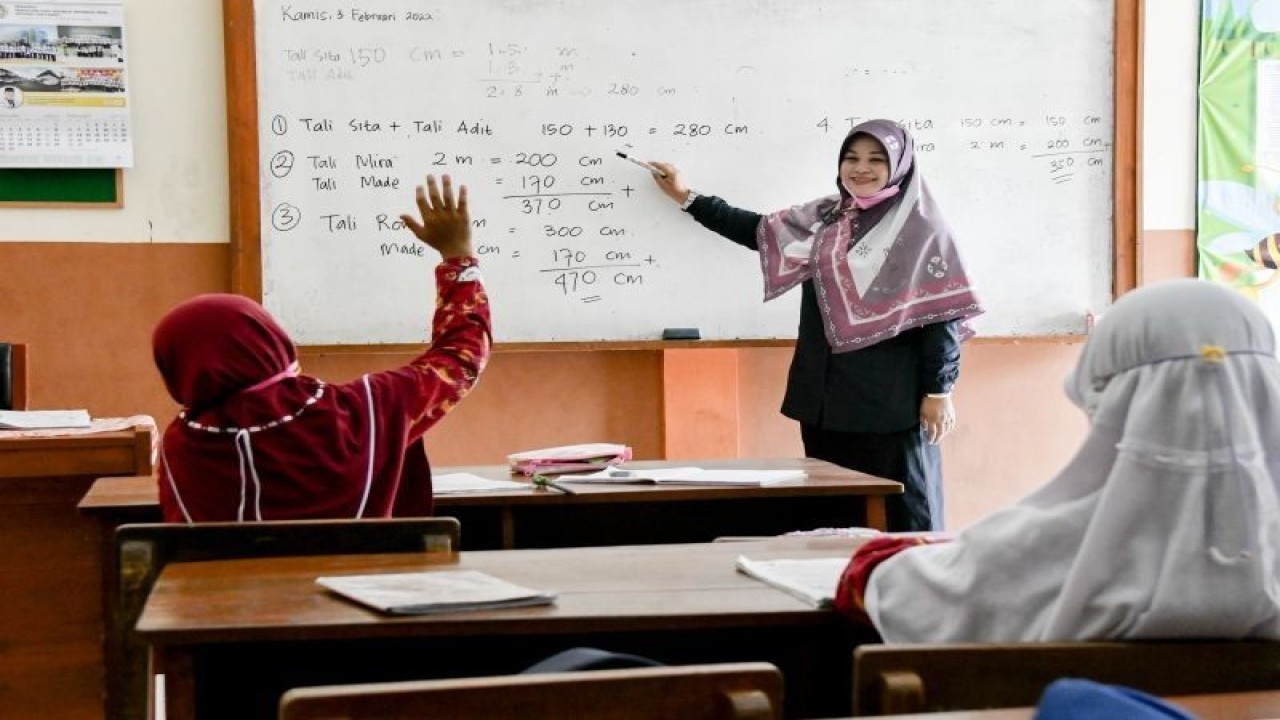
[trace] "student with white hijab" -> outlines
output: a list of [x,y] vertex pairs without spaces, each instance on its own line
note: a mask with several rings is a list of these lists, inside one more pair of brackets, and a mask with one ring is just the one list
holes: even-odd
[[1065,387],[1069,398],[1089,416],[1091,429],[1081,449],[1058,475],[1017,504],[984,518],[945,543],[890,536],[859,549],[842,578],[836,606],[854,616],[864,611],[887,643],[1060,641],[1134,638],[1280,638],[1280,499],[1280,370],[1272,327],[1259,309],[1239,294],[1205,281],[1176,279],[1122,296],[1098,323]]

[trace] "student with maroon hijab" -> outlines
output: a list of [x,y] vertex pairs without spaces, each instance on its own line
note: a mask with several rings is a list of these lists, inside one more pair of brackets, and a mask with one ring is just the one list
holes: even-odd
[[491,340],[489,305],[471,245],[466,187],[460,186],[455,199],[450,176],[444,175],[440,188],[432,175],[415,191],[420,218],[401,216],[407,228],[444,258],[435,269],[437,298],[430,345],[405,367],[368,374],[351,383],[333,384],[300,373],[294,343],[265,309],[240,295],[204,294],[177,305],[159,322],[153,337],[154,360],[172,397],[184,408],[164,432],[160,449],[159,494],[166,522],[238,521],[430,515],[432,510],[431,475],[421,436],[470,391],[490,356]]
[[730,206],[723,199],[691,191],[673,165],[655,162],[655,180],[661,190],[703,226],[759,253],[767,301],[801,285],[802,295],[798,336],[782,408],[783,414],[799,421],[806,455],[904,483],[904,494],[887,500],[888,522],[890,530],[940,530],[943,524],[940,453],[937,444],[956,424],[950,394],[959,372],[960,341],[970,333],[963,321],[981,313],[948,228],[915,164],[913,140],[903,127],[889,120],[871,120],[855,126],[841,144],[837,158],[836,194],[766,216]]

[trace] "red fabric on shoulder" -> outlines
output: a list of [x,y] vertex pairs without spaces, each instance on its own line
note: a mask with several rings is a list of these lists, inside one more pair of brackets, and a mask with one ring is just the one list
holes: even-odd
[[888,535],[872,539],[857,549],[843,572],[837,588],[834,604],[836,609],[857,623],[873,625],[865,610],[865,593],[870,576],[878,565],[904,550],[922,545],[948,541],[948,539],[928,536],[899,536]]

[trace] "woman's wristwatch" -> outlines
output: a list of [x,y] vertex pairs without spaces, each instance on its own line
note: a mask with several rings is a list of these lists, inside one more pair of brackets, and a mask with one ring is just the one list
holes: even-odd
[[681,210],[687,212],[692,203],[701,195],[694,190],[689,190],[686,198],[681,205]]

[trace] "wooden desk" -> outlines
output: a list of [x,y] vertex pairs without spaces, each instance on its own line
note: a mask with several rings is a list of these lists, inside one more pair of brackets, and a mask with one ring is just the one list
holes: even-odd
[[17,438],[0,433],[0,545],[5,549],[0,558],[4,590],[0,595],[0,710],[6,719],[102,717],[103,709],[104,675],[102,648],[103,624],[100,558],[104,551],[94,522],[74,509],[95,479],[103,476],[151,473],[152,431],[142,425],[129,430],[57,437]]
[[159,576],[136,627],[140,639],[151,646],[157,666],[165,675],[168,718],[271,718],[283,690],[304,685],[513,673],[554,652],[581,644],[638,654],[671,664],[757,660],[775,663],[784,672],[789,715],[799,717],[844,715],[850,713],[852,648],[871,635],[830,610],[818,610],[789,595],[735,571],[734,560],[739,553],[754,557],[848,557],[858,540],[794,537],[752,542],[461,552],[458,567],[483,571],[514,582],[560,593],[555,606],[406,617],[383,616],[326,592],[313,582],[318,576],[380,572],[406,572],[438,568],[413,555],[303,557],[171,564]]
[[[829,527],[865,526],[885,529],[885,495],[902,493],[902,484],[845,469],[822,460],[806,459],[751,459],[635,462],[628,465],[643,467],[686,466],[752,469],[801,468],[809,478],[763,487],[720,487],[629,485],[571,485],[578,493],[570,496],[549,489],[436,496],[436,514],[457,516],[463,527],[463,550],[709,541],[725,535],[774,535],[793,530]],[[157,487],[150,477],[95,484],[79,504],[81,512],[100,521],[106,533],[127,522],[159,522]],[[438,467],[435,473],[468,472],[491,478],[513,479],[506,466]]]
[[[1270,691],[1183,696],[1174,696],[1167,699],[1189,711],[1201,720],[1253,720],[1280,716],[1280,690]],[[1035,708],[1017,708],[875,716],[880,720],[1031,720],[1034,716]]]

